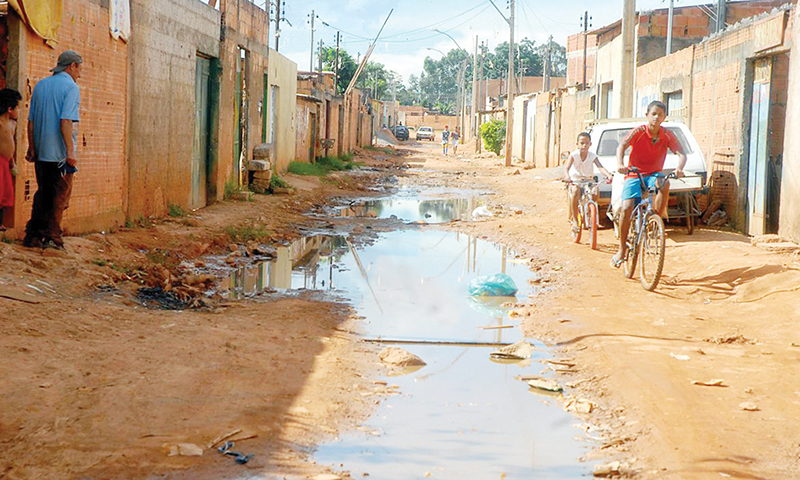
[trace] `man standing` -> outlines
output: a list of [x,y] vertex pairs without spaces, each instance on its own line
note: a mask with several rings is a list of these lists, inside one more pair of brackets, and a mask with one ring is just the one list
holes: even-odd
[[37,190],[34,196],[31,218],[26,227],[26,235],[22,243],[27,247],[64,248],[61,225],[64,210],[68,207],[74,174],[77,170],[77,129],[74,124],[79,121],[80,90],[76,82],[81,76],[82,59],[78,53],[68,50],[59,55],[57,66],[51,70],[53,75],[37,83],[32,94],[27,128],[28,142],[27,161],[35,163]]

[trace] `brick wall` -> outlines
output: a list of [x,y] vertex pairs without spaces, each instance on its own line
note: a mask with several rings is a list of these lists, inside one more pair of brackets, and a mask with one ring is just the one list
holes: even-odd
[[[728,214],[733,218],[736,228],[744,229],[746,225],[746,211],[748,151],[752,73],[753,69],[752,61],[754,57],[780,53],[786,49],[788,38],[784,37],[783,45],[770,50],[758,53],[754,51],[754,23],[750,22],[735,29],[709,39],[696,45],[693,62],[691,114],[691,128],[705,156],[709,172],[712,197],[722,201]],[[787,67],[779,62],[773,73],[773,89],[777,101],[785,98]],[[783,143],[780,135],[773,130],[772,145],[774,155]],[[784,89],[784,93],[777,93],[778,89]],[[790,18],[788,32],[792,23]]]
[[[9,86],[18,86],[23,94],[24,107],[21,111],[18,131],[25,132],[30,95],[37,82],[50,75],[49,69],[53,67],[60,52],[67,49],[77,50],[83,57],[82,77],[78,82],[81,89],[81,103],[78,139],[79,172],[75,177],[71,203],[65,214],[63,226],[68,233],[75,233],[112,228],[124,223],[124,200],[127,178],[125,151],[127,76],[126,72],[128,48],[124,42],[115,40],[109,34],[109,9],[89,0],[64,0],[64,15],[57,35],[58,49],[49,47],[26,27],[18,25],[19,43],[9,48],[19,49],[17,67],[20,78],[9,79]],[[20,167],[20,174],[17,178],[14,223],[16,228],[22,229],[29,218],[35,184],[34,167],[23,159],[27,146],[22,133],[18,137],[17,162]],[[16,14],[11,13],[14,22],[19,22]],[[30,192],[27,196],[25,184],[29,184]]]
[[[646,114],[646,108],[649,103],[654,100],[664,101],[667,93],[683,91],[683,106],[690,106],[692,93],[692,70],[694,59],[694,45],[658,59],[637,68],[635,82],[635,94],[634,115],[642,117]],[[683,116],[685,122],[691,127],[689,113]],[[689,112],[689,107],[684,111]]]

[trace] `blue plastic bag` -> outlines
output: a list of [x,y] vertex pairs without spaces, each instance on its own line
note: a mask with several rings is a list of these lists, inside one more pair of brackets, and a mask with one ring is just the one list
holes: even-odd
[[511,277],[505,274],[499,273],[491,276],[479,276],[470,281],[468,289],[471,296],[512,296],[519,290]]

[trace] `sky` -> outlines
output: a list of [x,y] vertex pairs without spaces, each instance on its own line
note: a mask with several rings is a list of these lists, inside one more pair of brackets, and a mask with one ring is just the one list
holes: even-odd
[[[487,42],[490,50],[509,38],[509,26],[488,0],[407,0],[403,1],[381,0],[285,0],[282,9],[285,17],[292,26],[282,22],[279,52],[297,63],[298,70],[306,71],[310,69],[311,41],[310,15],[313,9],[316,15],[314,41],[317,47],[321,38],[325,45],[335,45],[337,29],[342,33],[342,47],[355,58],[364,53],[393,8],[392,13],[370,60],[384,64],[387,68],[400,74],[406,84],[410,75],[420,75],[425,57],[439,58],[450,50],[458,46],[473,52],[475,35],[481,41]],[[539,44],[545,42],[550,34],[558,44],[565,45],[568,35],[582,31],[583,12],[589,10],[591,30],[617,21],[622,15],[623,0],[515,0],[515,41],[527,37]],[[636,0],[637,11],[667,8],[669,0]],[[709,3],[713,1],[675,0],[675,7]],[[509,13],[507,0],[494,0],[495,4],[507,18]],[[448,33],[454,40],[431,29],[435,28]],[[270,43],[274,48],[274,37]],[[254,0],[258,3],[267,0]]]

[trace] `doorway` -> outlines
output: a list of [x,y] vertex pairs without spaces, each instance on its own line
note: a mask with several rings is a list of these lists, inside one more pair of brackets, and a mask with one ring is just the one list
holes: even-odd
[[756,59],[753,63],[753,74],[750,89],[751,94],[747,165],[747,233],[751,235],[761,235],[771,233],[777,233],[779,225],[781,172],[782,168],[784,123],[788,93],[787,84],[789,59],[787,54]]
[[200,208],[207,205],[208,163],[209,151],[210,115],[211,59],[198,54],[196,58],[195,99],[195,115],[191,186],[190,208]]

